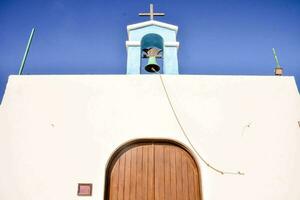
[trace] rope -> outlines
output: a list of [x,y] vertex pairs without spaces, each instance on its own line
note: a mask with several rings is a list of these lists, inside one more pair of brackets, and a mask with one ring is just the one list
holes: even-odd
[[172,110],[174,116],[181,130],[181,131],[196,154],[197,154],[201,161],[202,160],[206,165],[206,166],[218,173],[223,175],[227,174],[234,175],[245,175],[244,173],[239,171],[235,172],[229,171],[224,171],[217,168],[212,165],[207,161],[203,157],[197,150],[191,141],[188,135],[180,121],[176,112],[173,105],[167,90],[163,79],[160,73],[154,69],[152,67],[152,71],[159,75],[160,80],[164,90],[166,96],[169,104]]

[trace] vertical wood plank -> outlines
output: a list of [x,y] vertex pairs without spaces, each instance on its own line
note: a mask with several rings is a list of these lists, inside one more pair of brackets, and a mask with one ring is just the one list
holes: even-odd
[[182,159],[181,150],[177,148],[176,149],[176,154],[175,152],[176,158],[175,156],[176,168],[176,186],[177,198],[178,200],[182,200],[183,199],[182,188],[182,161],[181,161]]
[[[193,183],[194,187],[195,199],[198,200],[202,199],[201,198],[201,192],[200,194],[201,189],[200,186],[201,188],[200,181],[200,176],[199,172],[198,167],[193,158],[191,157],[189,157],[189,160],[192,173],[193,171],[194,185]],[[192,182],[191,183],[192,185]]]
[[137,161],[136,157],[137,151],[136,153],[136,148],[132,148],[131,151],[131,163],[130,176],[131,174],[130,179],[130,200],[136,200],[136,183],[137,179],[136,178],[136,167]]
[[197,199],[196,195],[195,188],[196,187],[194,183],[194,176],[195,176],[192,164],[189,161],[189,164],[187,166],[188,171],[188,175],[189,189],[188,187],[189,191],[189,196],[190,200],[195,200]]
[[155,200],[155,193],[154,178],[155,174],[154,173],[155,166],[154,155],[154,144],[150,144],[148,148],[148,181],[147,187],[148,191],[147,193],[148,195],[148,199],[146,200]]
[[113,200],[117,200],[118,196],[118,181],[119,159],[115,164],[115,165],[112,170],[111,172],[110,183],[110,199]]
[[125,173],[125,155],[123,154],[119,159],[119,163],[118,178],[119,176],[118,181],[118,200],[122,200],[124,199],[123,195],[124,197],[124,189]]
[[195,192],[195,198],[196,196],[195,200],[200,200],[200,189],[199,180],[198,171],[194,169],[193,172],[194,170],[194,178]]
[[142,200],[143,196],[142,190],[143,186],[142,187],[143,180],[142,182],[143,176],[142,171],[143,173],[143,167],[142,169],[143,165],[142,166],[143,158],[143,151],[142,146],[138,146],[140,147],[137,147],[137,154],[136,159],[137,157],[136,161],[137,165],[136,164],[137,171],[137,175],[136,179],[137,177],[136,195],[136,199],[138,200]]
[[164,154],[163,147],[165,146],[158,144],[156,144],[155,147],[155,185],[155,199],[160,200],[164,200],[164,184],[165,186],[164,179]]
[[170,188],[171,192],[170,197],[172,200],[178,200],[177,197],[177,189],[176,184],[177,186],[176,173],[176,148],[173,147],[175,146],[171,146],[169,147],[170,161],[170,176],[171,181]]
[[170,160],[170,145],[165,145],[164,148],[164,168],[165,186],[164,184],[165,190],[165,200],[172,200],[171,195],[172,191],[171,190],[171,177]]
[[148,194],[148,149],[150,145],[146,145],[142,147],[142,152],[143,156],[142,167],[143,171],[142,172],[142,191],[143,197],[142,195],[142,200],[147,200]]
[[124,190],[124,200],[130,200],[130,187],[131,187],[130,183],[131,177],[130,173],[131,169],[131,150],[130,150],[125,153],[125,173]]
[[189,185],[188,178],[187,170],[188,160],[187,156],[190,156],[183,151],[182,152],[182,186],[183,186],[182,188],[183,200],[189,200],[189,194],[188,189]]

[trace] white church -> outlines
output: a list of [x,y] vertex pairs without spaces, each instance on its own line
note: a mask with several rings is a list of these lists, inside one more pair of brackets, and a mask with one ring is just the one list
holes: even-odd
[[9,77],[4,97],[0,106],[0,200],[226,200],[300,200],[300,98],[294,77],[284,76],[230,76],[208,75],[180,75],[177,56],[179,43],[176,39],[177,26],[153,20],[154,15],[163,15],[163,13],[154,13],[152,5],[149,13],[141,13],[141,15],[149,15],[151,20],[127,26],[128,36],[126,43],[128,57],[126,75],[13,75]]

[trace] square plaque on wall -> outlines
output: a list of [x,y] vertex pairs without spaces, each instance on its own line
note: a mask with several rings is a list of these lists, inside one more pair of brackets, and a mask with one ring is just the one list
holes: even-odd
[[92,196],[92,184],[90,183],[80,183],[78,184],[78,188],[77,195],[80,196]]

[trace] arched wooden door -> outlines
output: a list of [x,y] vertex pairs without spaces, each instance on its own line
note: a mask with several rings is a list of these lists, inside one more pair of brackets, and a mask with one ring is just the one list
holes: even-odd
[[107,174],[106,196],[105,200],[201,200],[200,174],[196,163],[192,156],[183,148],[179,145],[168,142],[142,142],[140,143],[132,144],[119,151],[110,164]]

